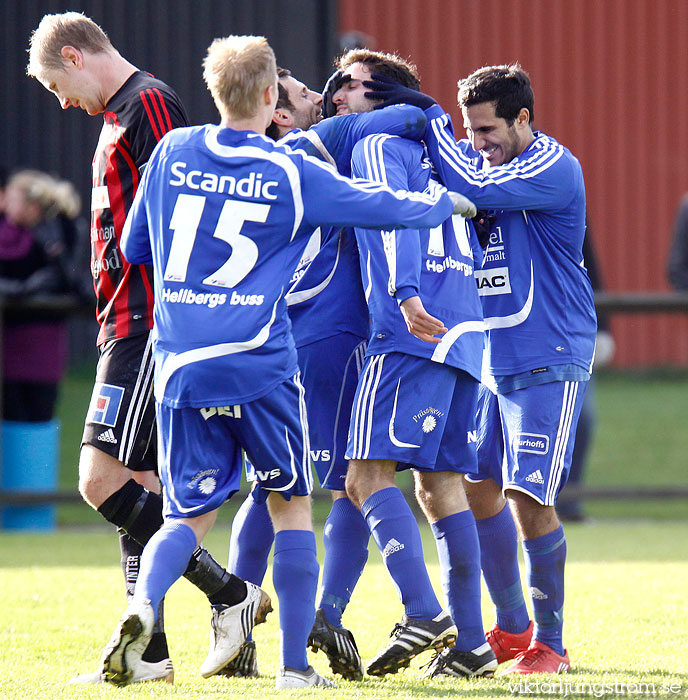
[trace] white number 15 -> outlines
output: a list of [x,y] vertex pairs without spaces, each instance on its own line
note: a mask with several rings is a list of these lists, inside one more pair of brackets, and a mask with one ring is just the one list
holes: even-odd
[[[270,210],[271,205],[232,200],[226,200],[221,211],[213,236],[227,242],[232,248],[229,256],[222,266],[209,276],[201,281],[205,284],[225,288],[235,287],[253,268],[258,258],[258,246],[250,237],[241,234],[241,229],[246,221],[265,223]],[[169,256],[164,274],[164,280],[182,282],[186,280],[188,266],[206,200],[206,196],[180,194],[176,201],[170,224],[170,228],[174,233]]]

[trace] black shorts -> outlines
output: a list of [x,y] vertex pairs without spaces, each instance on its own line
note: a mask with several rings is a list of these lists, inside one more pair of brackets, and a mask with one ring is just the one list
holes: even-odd
[[81,445],[88,444],[112,456],[134,471],[146,471],[157,470],[157,449],[154,399],[153,394],[153,362],[150,333],[109,341],[100,346],[100,355],[96,372],[96,380],[85,424]]

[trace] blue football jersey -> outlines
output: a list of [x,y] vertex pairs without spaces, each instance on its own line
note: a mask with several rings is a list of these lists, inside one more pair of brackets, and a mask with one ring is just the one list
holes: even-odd
[[291,279],[292,284],[286,296],[296,346],[301,347],[310,343],[327,338],[339,333],[350,333],[364,339],[368,337],[369,329],[368,310],[363,291],[358,259],[358,249],[353,229],[348,227],[321,227],[313,233]]
[[468,197],[480,208],[496,214],[482,270],[476,272],[488,336],[489,368],[493,375],[509,375],[549,366],[574,365],[591,371],[596,331],[596,316],[591,283],[583,263],[582,247],[585,230],[585,190],[581,166],[571,152],[547,134],[535,131],[535,139],[523,153],[508,163],[492,168],[486,168],[481,155],[474,151],[467,140],[455,141],[450,118],[436,105],[425,111],[429,118],[425,139],[430,156],[444,184]]
[[172,408],[218,406],[247,402],[259,398],[297,371],[297,361],[284,295],[307,239],[318,225],[370,225],[387,229],[399,226],[437,225],[452,214],[453,205],[445,192],[419,193],[395,192],[376,183],[352,181],[337,174],[317,160],[278,145],[261,134],[209,125],[174,130],[163,138],[153,152],[125,224],[121,241],[122,252],[130,262],[154,264],[154,315],[155,399]]
[[[323,228],[316,230],[309,241],[292,278],[292,285],[286,298],[297,348],[345,331],[363,339],[368,337],[369,329],[368,311],[361,282],[358,250],[353,228]],[[301,150],[335,166],[340,174],[351,175],[351,151],[356,143],[369,134],[380,133],[396,134],[419,140],[423,135],[427,121],[423,111],[409,105],[398,105],[371,112],[343,115],[323,120],[306,131],[294,130],[283,137],[279,143]]]
[[[356,228],[363,284],[368,302],[372,325],[367,355],[397,352],[428,358],[460,368],[479,380],[484,346],[484,332],[481,306],[475,283],[473,254],[470,238],[472,232],[463,217],[454,216],[435,228],[416,230],[373,231]],[[399,137],[380,134],[366,138],[354,148],[352,166],[353,174],[387,184],[392,188],[431,192],[439,185],[431,178],[431,168],[421,144]],[[399,307],[401,301],[415,295],[419,296],[427,312],[441,320],[449,330],[438,345],[425,342],[410,334]]]

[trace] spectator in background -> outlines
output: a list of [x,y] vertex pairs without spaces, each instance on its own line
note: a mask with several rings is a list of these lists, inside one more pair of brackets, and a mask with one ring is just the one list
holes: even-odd
[[[596,402],[596,373],[593,372],[586,391],[578,424],[568,480],[560,495],[556,510],[560,520],[568,522],[582,522],[585,518],[579,498],[575,494],[575,488],[582,484],[597,419]],[[615,345],[607,315],[598,311],[598,326],[594,364],[594,369],[598,370],[609,365],[614,355]],[[590,221],[586,219],[586,234],[583,244],[583,258],[594,292],[603,291],[603,285],[592,239]]]
[[6,420],[29,422],[46,422],[53,418],[58,392],[58,386],[66,368],[67,354],[67,332],[65,319],[45,312],[12,308],[12,301],[43,294],[59,294],[71,292],[73,268],[70,264],[77,236],[75,220],[81,206],[78,195],[69,182],[59,182],[47,174],[31,170],[23,170],[10,177],[5,193],[5,212],[0,224],[0,293],[7,300],[3,338],[3,415]]
[[7,173],[4,167],[0,166],[0,218],[4,215],[5,208],[4,204],[5,200],[5,191],[7,183]]
[[678,207],[674,227],[674,234],[668,262],[668,281],[673,288],[679,291],[688,291],[688,194],[685,194]]

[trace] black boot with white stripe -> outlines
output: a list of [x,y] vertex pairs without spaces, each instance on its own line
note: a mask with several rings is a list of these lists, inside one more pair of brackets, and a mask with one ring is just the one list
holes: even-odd
[[437,653],[428,665],[423,677],[429,678],[444,675],[459,677],[471,677],[478,676],[493,677],[498,665],[496,656],[489,643],[485,643],[472,651],[464,651],[453,647]]
[[448,613],[443,612],[432,620],[417,620],[403,616],[401,623],[396,624],[391,634],[392,640],[370,663],[367,668],[367,674],[377,676],[382,676],[396,672],[401,669],[409,666],[412,658],[425,651],[432,649],[440,650],[444,648],[453,646],[456,640],[457,629]]
[[308,639],[308,645],[315,652],[321,650],[327,655],[332,671],[343,676],[346,680],[361,680],[363,676],[363,664],[352,633],[347,629],[331,625],[327,619],[323,610],[319,609],[316,613],[314,624]]

